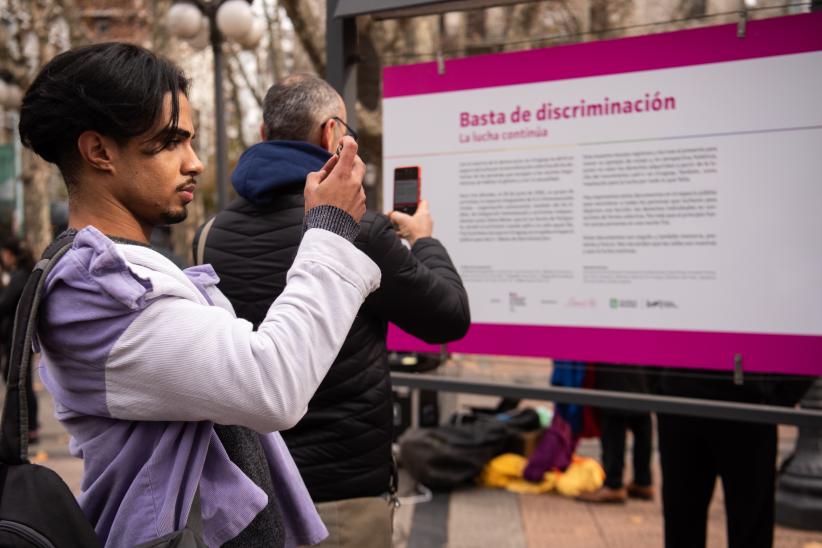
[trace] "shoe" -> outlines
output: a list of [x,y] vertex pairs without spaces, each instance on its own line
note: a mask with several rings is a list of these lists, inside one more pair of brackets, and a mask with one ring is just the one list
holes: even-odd
[[604,486],[595,491],[579,495],[576,500],[583,502],[598,503],[625,503],[628,497],[628,493],[625,487],[615,489]]
[[643,500],[654,500],[654,489],[652,485],[643,486],[632,483],[627,486],[627,493],[629,497],[638,499]]

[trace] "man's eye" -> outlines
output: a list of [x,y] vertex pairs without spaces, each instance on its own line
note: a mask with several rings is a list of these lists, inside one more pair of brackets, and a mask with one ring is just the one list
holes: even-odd
[[169,142],[168,143],[165,148],[169,150],[172,150],[182,143],[182,140],[178,139],[174,139]]

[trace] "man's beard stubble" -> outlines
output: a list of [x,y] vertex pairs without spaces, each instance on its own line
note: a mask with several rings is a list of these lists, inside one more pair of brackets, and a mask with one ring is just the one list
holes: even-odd
[[[161,216],[162,222],[163,224],[168,225],[180,223],[186,219],[188,214],[187,207],[187,203],[181,206],[179,210],[173,210],[169,209],[163,212]],[[178,192],[185,189],[188,185],[196,185],[196,181],[192,178],[191,179],[182,184],[178,185],[175,190]]]
[[182,206],[179,210],[175,211],[171,210],[167,210],[163,212],[161,216],[162,224],[166,225],[170,225],[179,223],[185,220],[187,217],[188,212],[186,206]]

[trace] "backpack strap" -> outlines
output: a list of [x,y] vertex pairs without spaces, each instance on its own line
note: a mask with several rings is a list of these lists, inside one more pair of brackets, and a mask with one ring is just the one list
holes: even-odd
[[201,506],[200,488],[198,484],[194,496],[187,520],[186,527],[194,533],[195,533],[198,538],[203,538],[203,524]]
[[203,225],[198,238],[195,256],[195,264],[200,265],[204,264],[204,256],[208,234],[216,218],[216,215]]
[[43,254],[43,258],[36,264],[25,285],[15,313],[11,350],[8,368],[7,388],[0,429],[0,461],[9,464],[22,464],[28,462],[28,442],[29,424],[27,395],[25,390],[26,376],[31,373],[32,343],[37,324],[40,303],[43,297],[45,281],[49,273],[59,260],[70,248],[74,239],[74,234],[59,239],[50,245]]

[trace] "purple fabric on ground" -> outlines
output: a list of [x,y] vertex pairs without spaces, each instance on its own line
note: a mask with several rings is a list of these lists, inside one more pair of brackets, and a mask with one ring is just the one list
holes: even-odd
[[556,469],[563,471],[570,465],[574,446],[572,439],[572,431],[570,425],[559,415],[555,414],[550,427],[546,431],[530,458],[524,472],[525,479],[535,482],[540,482],[546,472]]

